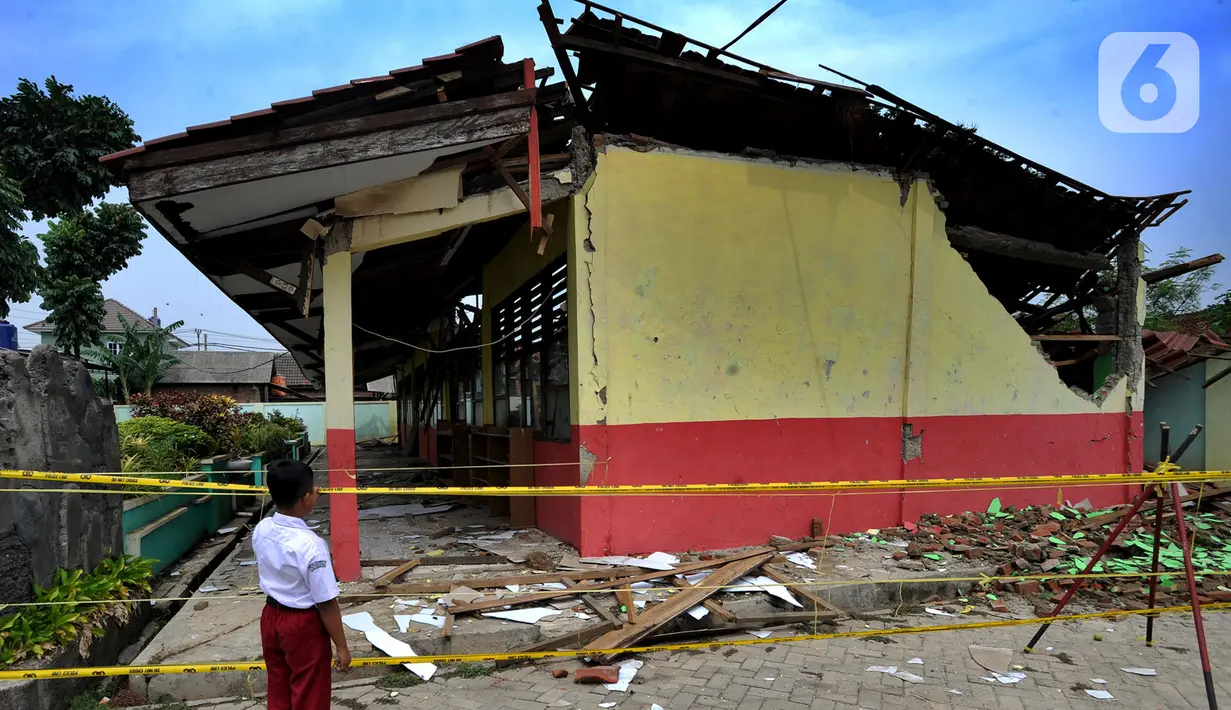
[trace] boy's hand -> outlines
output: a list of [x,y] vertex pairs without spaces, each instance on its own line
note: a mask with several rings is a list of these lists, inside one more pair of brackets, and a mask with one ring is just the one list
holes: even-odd
[[345,645],[337,649],[336,667],[341,672],[345,672],[349,669],[351,661],[351,656],[349,650]]

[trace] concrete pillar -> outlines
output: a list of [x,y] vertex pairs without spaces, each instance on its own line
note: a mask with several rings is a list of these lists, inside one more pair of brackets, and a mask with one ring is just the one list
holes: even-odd
[[[356,448],[353,391],[354,373],[352,339],[352,273],[350,247],[350,221],[341,221],[334,225],[326,245],[326,255],[322,270],[325,379],[325,425],[330,487],[355,487]],[[335,571],[341,581],[357,581],[361,575],[357,507],[357,496],[347,494],[330,496],[331,539]]]

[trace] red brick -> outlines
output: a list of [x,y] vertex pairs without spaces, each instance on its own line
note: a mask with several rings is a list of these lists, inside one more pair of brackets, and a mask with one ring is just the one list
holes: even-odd
[[1019,581],[1016,586],[1018,593],[1031,595],[1038,594],[1040,589],[1040,584],[1038,580]]
[[1054,593],[1058,593],[1062,591],[1062,588],[1059,582],[1055,580],[1049,580],[1047,583],[1048,588]]
[[1009,609],[1003,600],[998,599],[994,600],[990,600],[989,602],[993,611],[1000,613],[1010,613]]
[[595,667],[579,669],[575,674],[574,679],[576,683],[597,684],[613,684],[619,681],[619,671],[617,667],[611,666],[597,666]]
[[980,548],[973,548],[966,551],[965,554],[966,558],[972,560],[977,559],[981,559],[984,555],[984,550]]
[[1015,570],[1013,563],[1005,563],[998,568],[998,576],[1010,576]]
[[1010,539],[1016,542],[1021,542],[1024,540],[1024,536],[1019,531],[1013,531],[1010,536]]
[[921,550],[925,553],[933,553],[940,552],[943,547],[939,544],[926,544],[921,547]]
[[907,558],[907,553],[903,551],[898,551],[893,553],[893,560],[901,560]]
[[566,678],[570,672],[565,669],[556,669],[552,671],[552,676],[555,678]]

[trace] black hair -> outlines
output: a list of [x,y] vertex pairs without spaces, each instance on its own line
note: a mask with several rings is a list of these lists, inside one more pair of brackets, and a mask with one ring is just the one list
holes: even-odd
[[292,506],[312,490],[314,483],[314,472],[309,466],[300,461],[292,459],[282,459],[270,463],[267,468],[268,486],[272,500],[279,509],[288,508]]

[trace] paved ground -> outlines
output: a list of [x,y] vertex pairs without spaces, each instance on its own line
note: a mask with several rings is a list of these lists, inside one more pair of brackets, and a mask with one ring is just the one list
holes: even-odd
[[[550,708],[596,709],[602,703],[616,703],[616,708],[647,709],[656,704],[667,710],[840,710],[892,708],[969,708],[1015,710],[1090,708],[1112,705],[1128,708],[1205,708],[1205,695],[1191,619],[1173,614],[1158,621],[1158,644],[1150,649],[1138,638],[1144,630],[1144,619],[1102,620],[1063,623],[1052,627],[1041,645],[1052,650],[1026,656],[1018,652],[1035,627],[1023,627],[858,639],[841,639],[649,654],[629,693],[608,692],[601,686],[584,686],[550,676],[552,668],[579,668],[579,662],[549,662],[489,673],[476,667],[466,668],[468,677],[446,676],[447,667],[430,683],[406,688],[382,688],[363,680],[335,688],[333,707],[351,710],[426,706],[448,710],[546,710]],[[1015,649],[1014,662],[1028,676],[1016,686],[981,680],[989,674],[970,660],[969,644]],[[1205,616],[1216,670],[1231,661],[1231,616],[1211,612]],[[265,707],[262,697],[194,706],[199,710],[252,710]],[[846,630],[935,623],[934,619],[912,618],[893,623],[850,621],[839,627]],[[872,665],[893,665],[925,678],[921,685],[865,669]],[[1231,672],[1215,672],[1223,702],[1231,702]],[[1088,697],[1083,688],[1106,688],[1116,699],[1102,702]],[[1156,668],[1158,677],[1142,677],[1122,672],[1123,667]],[[907,665],[915,657],[923,659],[923,665]]]

